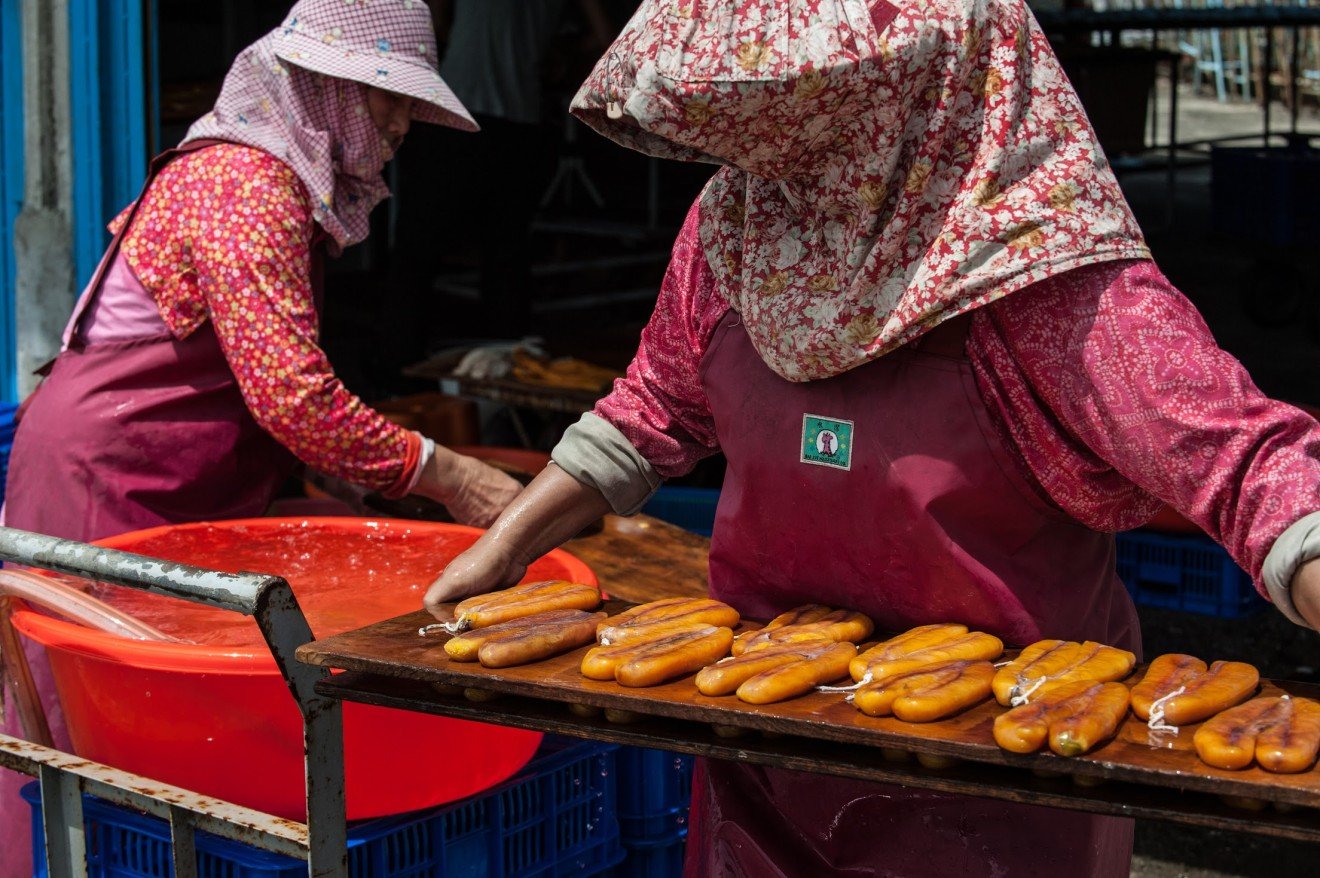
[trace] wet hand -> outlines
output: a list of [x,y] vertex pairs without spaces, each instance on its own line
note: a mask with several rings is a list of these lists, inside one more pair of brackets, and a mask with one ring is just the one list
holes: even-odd
[[440,609],[441,605],[516,584],[526,573],[526,566],[505,549],[502,542],[487,534],[468,550],[453,560],[430,586],[424,598],[425,608],[438,619],[448,622],[450,615]]

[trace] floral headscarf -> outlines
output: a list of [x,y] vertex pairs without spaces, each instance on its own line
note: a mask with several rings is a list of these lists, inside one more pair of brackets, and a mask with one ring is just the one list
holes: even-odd
[[786,380],[807,381],[841,374],[913,339],[941,322],[1075,266],[1150,255],[1069,81],[1023,0],[805,0],[646,0],[576,96],[572,112],[609,138],[651,155],[724,164],[700,196],[701,234],[712,269],[764,361]]
[[218,139],[257,146],[289,164],[307,189],[313,203],[313,216],[340,250],[367,238],[370,211],[390,193],[380,174],[392,154],[389,143],[378,133],[367,111],[367,85],[415,97],[413,119],[476,131],[476,124],[438,75],[436,42],[429,7],[421,0],[302,0],[293,6],[283,25],[244,50],[231,66],[215,108],[192,126],[183,140]]

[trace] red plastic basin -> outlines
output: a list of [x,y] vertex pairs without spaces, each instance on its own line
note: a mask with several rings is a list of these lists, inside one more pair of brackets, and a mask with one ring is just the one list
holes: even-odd
[[[302,725],[295,703],[259,637],[249,645],[142,642],[113,636],[24,609],[12,617],[17,630],[46,647],[76,754],[154,779],[296,820],[305,820]],[[375,582],[409,577],[417,566],[418,589],[482,533],[478,529],[440,523],[342,518],[262,519],[149,529],[103,540],[97,544],[231,572],[253,570],[287,577],[319,637],[419,609],[418,590],[370,586]],[[470,796],[508,778],[529,760],[542,739],[539,733],[351,703],[344,704],[346,794],[349,819],[364,819],[423,808]],[[109,600],[137,611],[165,608],[192,625],[244,617],[140,592],[116,590]],[[595,576],[581,560],[557,549],[531,565],[527,580],[566,579],[596,584]],[[361,598],[318,601],[315,570],[328,564],[362,579]],[[256,624],[225,636],[228,640],[250,638]],[[294,547],[270,553],[271,542]],[[311,544],[311,553],[296,550],[303,541]],[[344,547],[341,553],[325,550],[331,544]],[[169,631],[160,617],[150,621]]]

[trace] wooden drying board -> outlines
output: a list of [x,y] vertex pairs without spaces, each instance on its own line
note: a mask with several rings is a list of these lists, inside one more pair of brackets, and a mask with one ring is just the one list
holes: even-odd
[[[1085,757],[1065,758],[1048,753],[1026,756],[1004,752],[992,741],[992,723],[1004,709],[991,700],[950,719],[924,725],[864,716],[839,694],[815,693],[778,704],[753,706],[731,697],[710,698],[697,692],[691,678],[652,688],[632,689],[584,678],[578,669],[586,647],[541,663],[497,670],[449,661],[441,646],[447,636],[418,637],[418,628],[433,621],[425,612],[417,612],[303,646],[297,656],[306,663],[350,670],[317,686],[323,694],[341,699],[621,743],[959,793],[1108,814],[1153,818],[1320,843],[1320,769],[1297,775],[1275,775],[1256,768],[1233,772],[1204,766],[1191,747],[1193,727],[1187,727],[1162,750],[1148,746],[1146,725],[1131,715],[1114,740]],[[576,703],[641,714],[641,721],[624,724],[571,713],[564,703]],[[927,769],[914,762],[897,762],[888,748],[962,759],[949,769]],[[440,691],[432,684],[446,684],[515,696],[480,703]],[[1261,693],[1320,697],[1320,686],[1265,682]],[[1244,797],[1302,809],[1252,811],[1224,804],[1220,796]],[[746,732],[736,739],[717,734],[714,726]],[[626,606],[616,602],[607,607],[613,614]],[[1101,786],[1083,786],[1087,780],[1105,780]],[[1040,777],[1037,772],[1055,773],[1065,777]]]

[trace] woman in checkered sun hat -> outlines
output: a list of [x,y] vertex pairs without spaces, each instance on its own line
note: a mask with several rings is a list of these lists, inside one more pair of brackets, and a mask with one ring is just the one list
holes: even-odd
[[[421,0],[300,0],[279,27],[243,51],[232,65],[214,109],[195,123],[182,144],[153,162],[144,193],[111,224],[114,240],[67,326],[64,348],[24,412],[12,451],[4,517],[9,526],[83,541],[161,524],[260,516],[296,463],[394,497],[413,492],[441,501],[462,522],[487,525],[516,494],[519,485],[507,475],[387,421],[342,386],[318,344],[319,271],[324,251],[334,255],[367,237],[369,212],[389,194],[381,173],[414,121],[474,130],[472,119],[440,78],[430,9]],[[0,771],[0,877],[28,874],[26,823],[15,774]],[[70,747],[44,657],[33,654],[31,664],[47,705],[57,747]],[[3,731],[18,733],[13,715]]]

